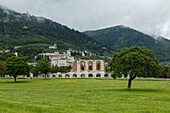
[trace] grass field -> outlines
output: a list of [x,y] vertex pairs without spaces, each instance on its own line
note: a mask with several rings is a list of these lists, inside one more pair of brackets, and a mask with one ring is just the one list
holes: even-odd
[[35,113],[58,113],[62,112],[69,113],[88,113],[92,112],[101,113],[111,113],[109,112],[121,113],[170,113],[170,80],[145,80],[147,79],[139,80],[134,80],[132,83],[132,90],[126,90],[127,86],[127,80],[122,80],[100,79],[46,79],[48,80],[42,79],[17,79],[17,83],[13,83],[14,79],[0,79],[0,112],[3,113]]

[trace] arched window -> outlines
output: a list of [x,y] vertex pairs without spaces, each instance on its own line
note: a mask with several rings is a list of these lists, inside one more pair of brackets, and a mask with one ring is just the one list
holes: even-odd
[[102,62],[98,61],[96,63],[96,70],[101,70],[101,63]]
[[97,74],[96,77],[101,77],[101,74]]
[[80,67],[81,71],[85,71],[85,62],[83,61],[80,62]]
[[77,78],[77,75],[75,74],[73,74],[73,78]]
[[81,74],[81,78],[85,78],[85,74]]
[[54,75],[51,77],[55,78],[57,76]]
[[91,71],[93,70],[93,63],[94,62],[90,61],[88,63],[88,70]]
[[67,74],[66,73],[65,78],[69,78],[71,76]]
[[59,78],[62,78],[62,75],[60,73]]
[[88,77],[93,77],[93,74],[89,74]]
[[105,74],[104,77],[109,77],[109,75],[107,74]]

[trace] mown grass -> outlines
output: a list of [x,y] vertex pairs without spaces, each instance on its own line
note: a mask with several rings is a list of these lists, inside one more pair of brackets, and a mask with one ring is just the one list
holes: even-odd
[[153,80],[134,80],[132,83],[132,90],[126,90],[127,84],[127,79],[122,80],[100,79],[46,79],[48,80],[42,79],[17,79],[17,83],[13,83],[13,79],[0,79],[0,112],[5,113],[58,113],[62,112],[69,113],[84,113],[88,112],[105,113],[113,112],[118,113],[135,113],[133,112],[142,113],[170,113],[170,81],[166,80],[157,81]]

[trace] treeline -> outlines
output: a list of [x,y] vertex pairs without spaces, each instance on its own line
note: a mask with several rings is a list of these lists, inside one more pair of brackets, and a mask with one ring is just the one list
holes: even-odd
[[[37,66],[29,65],[28,65],[25,59],[26,58],[20,57],[18,57],[14,56],[9,58],[5,61],[0,61],[0,78],[5,77],[5,75],[9,75],[14,77],[15,79],[15,83],[16,81],[16,77],[19,75],[26,75],[28,78],[30,75],[30,73],[33,73],[34,77],[38,77],[38,75],[43,74],[48,75],[46,74],[61,72],[61,73],[65,73],[70,72],[72,67],[70,66],[65,66],[57,67],[59,66],[51,67],[50,68],[50,64],[47,58],[45,57],[38,61],[36,65]],[[18,65],[19,64],[21,65]]]
[[7,53],[3,52],[5,53],[0,53],[0,61],[6,61],[8,57],[9,58],[10,57],[15,56],[15,54],[13,53],[9,53],[5,52]]

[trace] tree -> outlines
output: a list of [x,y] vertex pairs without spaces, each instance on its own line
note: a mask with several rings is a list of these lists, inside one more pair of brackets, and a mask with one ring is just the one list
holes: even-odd
[[0,73],[1,79],[4,75],[5,77],[6,68],[6,64],[4,62],[0,61]]
[[117,52],[113,54],[113,58],[111,63],[110,64],[113,70],[112,77],[118,77],[123,75],[125,76],[129,75],[128,87],[129,91],[131,88],[131,84],[132,80],[133,80],[137,77],[158,77],[160,74],[162,68],[161,67],[159,64],[158,60],[156,59],[155,55],[152,51],[148,50],[144,47],[138,47],[137,46],[128,48],[125,47]]
[[170,64],[168,67],[167,77],[170,78]]
[[168,78],[168,66],[164,65],[160,65],[162,66],[162,71],[159,77],[160,78]]
[[51,68],[49,63],[47,59],[48,58],[43,57],[45,58],[43,58],[39,61],[37,62],[36,69],[42,73],[46,74],[45,75],[45,79],[46,79],[47,73],[50,72]]
[[38,74],[38,70],[34,67],[35,68],[32,68],[30,72],[33,73],[33,77],[37,77],[39,73]]
[[32,65],[28,65],[27,72],[27,77],[30,77],[30,73],[33,68],[36,68]]
[[51,71],[52,73],[56,73],[59,72],[59,67],[57,66],[53,67],[52,66]]
[[14,81],[16,82],[16,77],[19,75],[25,75],[29,72],[27,72],[28,68],[28,65],[25,58],[13,56],[13,57],[8,58],[6,62],[7,74],[9,74],[9,75],[14,77]]

